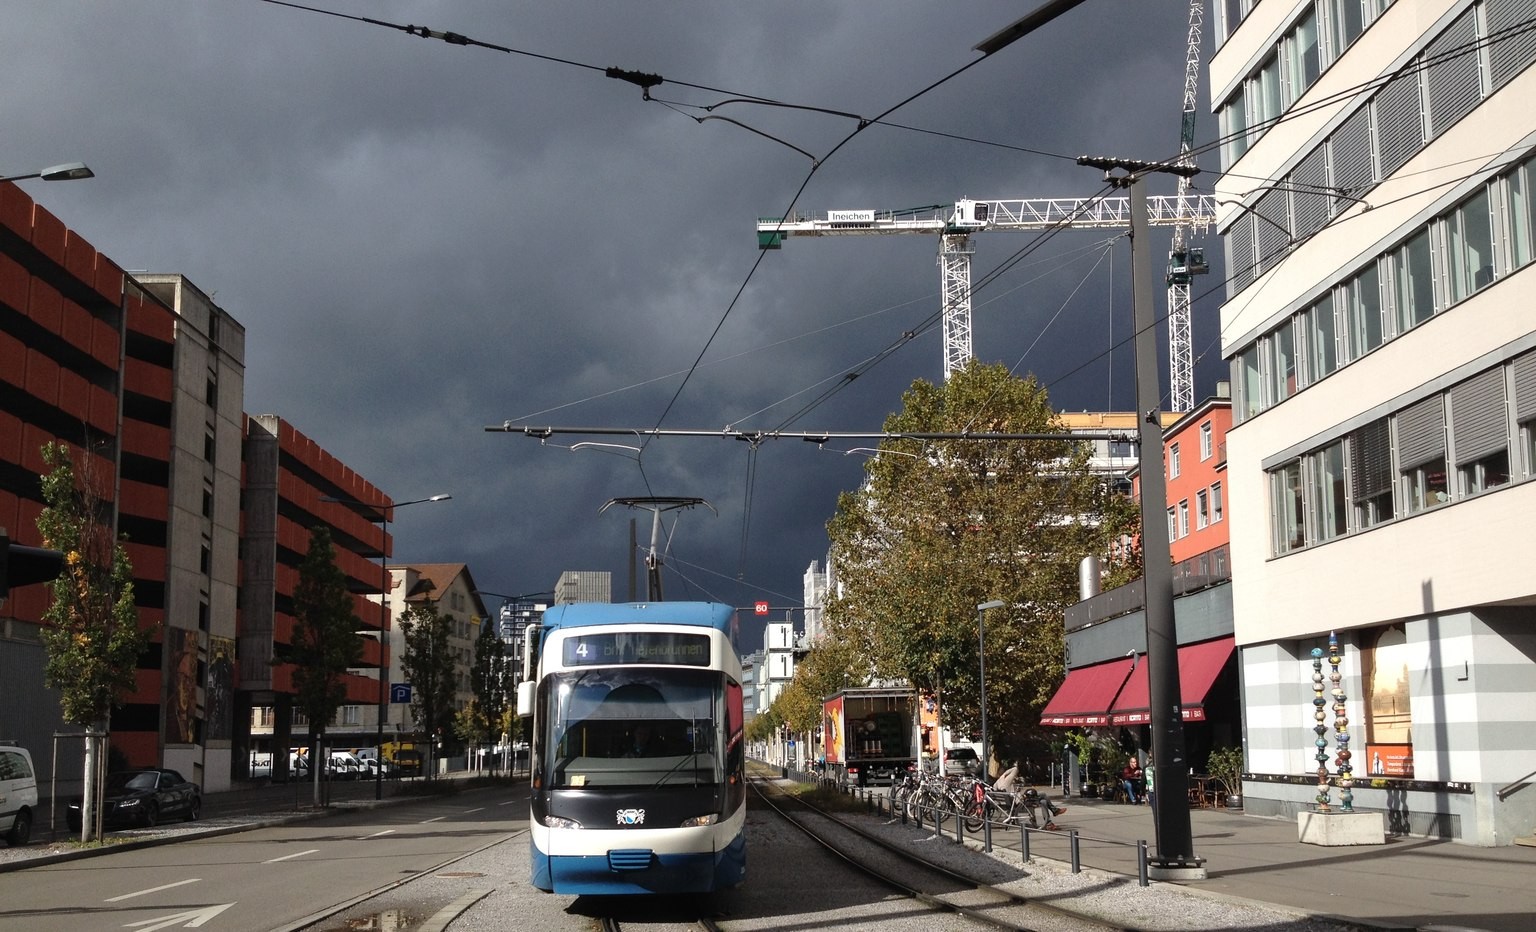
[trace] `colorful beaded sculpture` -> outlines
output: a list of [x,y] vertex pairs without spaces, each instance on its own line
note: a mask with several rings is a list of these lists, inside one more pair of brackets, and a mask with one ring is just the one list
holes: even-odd
[[1341,791],[1340,796],[1341,809],[1346,812],[1352,811],[1352,755],[1349,746],[1348,720],[1346,712],[1346,696],[1341,686],[1340,664],[1341,660],[1341,649],[1335,632],[1329,632],[1329,661],[1331,668],[1330,680],[1332,684],[1333,708],[1335,715],[1335,735],[1337,750],[1335,762],[1338,773],[1337,784]]
[[1314,716],[1315,722],[1314,731],[1317,736],[1315,742],[1317,767],[1316,771],[1317,781],[1316,807],[1318,811],[1328,811],[1330,807],[1330,784],[1327,766],[1328,748],[1325,705],[1327,701],[1324,695],[1324,680],[1322,672],[1322,659],[1324,652],[1321,648],[1313,648],[1311,654],[1313,658]]

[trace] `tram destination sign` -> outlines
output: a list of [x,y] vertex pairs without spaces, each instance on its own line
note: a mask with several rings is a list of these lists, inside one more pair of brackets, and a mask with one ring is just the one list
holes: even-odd
[[578,635],[566,638],[563,647],[563,664],[568,666],[635,664],[682,665],[708,667],[711,661],[710,641],[708,635],[662,632],[611,632]]

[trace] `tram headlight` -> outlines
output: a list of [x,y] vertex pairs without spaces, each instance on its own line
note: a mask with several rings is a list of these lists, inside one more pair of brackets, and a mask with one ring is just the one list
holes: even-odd
[[565,818],[546,815],[542,821],[544,826],[554,829],[567,829],[574,830],[583,828],[580,823],[574,820]]
[[716,824],[719,820],[719,813],[711,813],[706,815],[698,816],[683,820],[680,824],[683,827],[691,827],[704,826]]

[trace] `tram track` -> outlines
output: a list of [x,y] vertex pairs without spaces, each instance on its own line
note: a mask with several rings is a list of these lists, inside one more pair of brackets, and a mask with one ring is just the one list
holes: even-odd
[[[684,928],[698,932],[725,932],[722,928],[711,920],[706,918],[700,918]],[[623,921],[616,917],[608,916],[602,918],[600,922],[600,929],[604,932],[623,932]]]
[[[957,914],[989,927],[1024,932],[1056,932],[1068,929],[1084,932],[1137,932],[1131,928],[1113,924],[1051,904],[1039,902],[925,858],[852,825],[802,799],[786,793],[765,791],[766,781],[755,777],[749,783],[758,800],[838,859],[877,882],[932,909]],[[899,876],[893,871],[880,869],[851,850],[858,846],[882,851],[912,869]],[[822,832],[785,810],[788,804],[822,821]],[[853,846],[841,847],[827,836],[837,834],[858,839]],[[927,876],[927,880],[915,879],[912,872]]]

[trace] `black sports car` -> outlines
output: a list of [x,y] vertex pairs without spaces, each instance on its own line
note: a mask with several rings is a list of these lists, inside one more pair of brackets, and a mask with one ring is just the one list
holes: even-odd
[[[166,769],[141,769],[107,774],[103,818],[104,825],[132,824],[151,827],[169,817],[180,817],[190,822],[200,817],[201,795],[198,785],[188,781],[177,771]],[[68,803],[66,817],[71,830],[79,830],[81,826],[81,800],[75,799]]]

